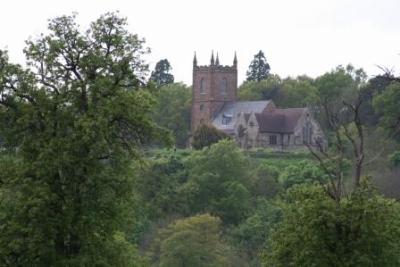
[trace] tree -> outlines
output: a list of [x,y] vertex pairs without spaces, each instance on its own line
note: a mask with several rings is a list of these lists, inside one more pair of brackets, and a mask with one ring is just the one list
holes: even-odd
[[253,80],[244,82],[239,88],[239,99],[247,101],[262,100],[272,100],[277,106],[285,108],[286,107],[304,107],[317,105],[318,99],[318,89],[314,84],[314,80],[306,76],[301,76],[294,78],[289,78],[281,79],[278,75],[270,74],[267,78],[260,81]]
[[229,266],[227,255],[229,250],[228,246],[224,244],[220,236],[221,228],[221,223],[219,218],[211,216],[208,214],[203,214],[179,220],[172,223],[165,228],[160,230],[158,240],[153,249],[153,258],[158,267],[182,267],[191,266],[195,267],[222,266]]
[[347,198],[341,200],[339,204],[327,195],[322,186],[316,185],[312,186],[306,185],[292,187],[281,203],[283,220],[276,227],[267,243],[263,259],[264,266],[396,266],[400,264],[399,252],[400,248],[400,243],[397,237],[400,233],[400,207],[398,203],[384,198],[371,189],[368,183],[364,183]]
[[239,251],[243,251],[244,253],[250,261],[250,266],[261,266],[261,258],[262,252],[265,246],[266,240],[268,240],[274,227],[281,219],[281,211],[274,203],[262,198],[258,198],[255,202],[256,207],[254,213],[245,219],[242,223],[230,230],[230,235],[232,238],[233,244]]
[[326,190],[326,193],[338,202],[345,196],[347,191],[345,187],[346,170],[349,165],[349,161],[353,163],[353,188],[359,187],[362,176],[362,171],[365,164],[365,157],[364,144],[365,138],[364,127],[364,123],[361,119],[361,107],[365,100],[362,96],[361,92],[361,88],[364,84],[366,75],[362,69],[355,70],[353,66],[349,65],[345,68],[339,66],[334,70],[316,79],[316,85],[318,89],[318,105],[315,109],[316,113],[321,119],[330,137],[330,148],[325,151],[323,142],[316,140],[317,146],[317,150],[305,143],[311,153],[318,161],[322,170],[326,175],[328,183],[321,182]]
[[158,87],[161,86],[173,83],[174,81],[174,77],[173,75],[168,72],[170,72],[172,68],[168,60],[167,59],[163,59],[159,61],[158,61],[153,72],[151,74],[150,80],[154,81]]
[[138,201],[145,212],[148,218],[152,219],[163,218],[172,213],[179,213],[179,208],[186,203],[179,203],[178,198],[178,189],[186,180],[186,174],[182,160],[171,154],[168,158],[163,158],[155,160],[148,160],[145,166],[143,166],[141,171],[137,173],[135,180],[135,191],[138,197]]
[[251,178],[251,192],[253,197],[272,198],[277,195],[281,188],[280,183],[279,185],[278,179],[280,171],[274,166],[267,164],[263,164],[257,167],[254,173]]
[[400,112],[399,108],[400,98],[400,82],[395,81],[388,85],[383,93],[375,98],[373,104],[375,109],[381,116],[380,123],[385,129],[389,135],[393,137],[400,142]]
[[252,61],[249,66],[249,68],[246,74],[247,76],[247,81],[256,81],[258,82],[262,80],[267,78],[269,76],[270,66],[267,62],[263,52],[260,50],[255,56],[254,54],[254,58]]
[[314,80],[306,76],[300,76],[296,78],[287,78],[282,80],[281,91],[280,97],[274,103],[280,107],[305,107],[309,106],[311,107],[317,105],[318,96],[318,90],[314,84]]
[[191,96],[191,89],[182,83],[174,83],[160,87],[156,94],[156,98],[157,102],[153,110],[154,115],[153,117],[157,124],[171,131],[174,137],[176,146],[183,148],[187,146],[189,137],[190,127]]
[[400,166],[400,151],[395,151],[394,153],[390,155],[390,161],[393,166],[398,167]]
[[250,203],[248,161],[233,141],[226,140],[222,140],[209,148],[193,152],[187,161],[187,168],[189,175],[188,181],[180,191],[188,196],[186,199],[192,213],[201,213],[208,212],[219,217],[227,224],[237,224],[247,216],[250,210]]
[[303,160],[297,163],[287,166],[279,176],[279,180],[285,189],[289,188],[294,185],[299,184],[307,183],[312,184],[317,182],[324,183],[328,180],[326,173],[315,163]]
[[361,95],[364,100],[360,110],[361,114],[360,113],[361,118],[365,123],[368,126],[376,127],[378,125],[381,115],[374,107],[373,104],[374,99],[385,91],[388,86],[395,78],[391,74],[387,73],[382,75],[378,75],[368,80],[367,85],[361,88]]
[[253,80],[244,82],[239,88],[238,92],[240,100],[246,101],[265,100],[272,100],[275,102],[281,98],[281,91],[282,83],[281,78],[277,75],[269,75],[267,78],[260,81]]
[[196,149],[201,149],[205,147],[209,147],[213,144],[218,142],[221,140],[226,139],[230,139],[230,136],[214,127],[214,126],[206,124],[201,124],[196,130],[193,135],[192,146]]
[[0,261],[2,266],[113,266],[117,262],[122,266],[132,266],[133,262],[120,262],[127,257],[122,255],[131,248],[124,247],[123,234],[115,235],[122,230],[127,218],[132,197],[131,159],[138,157],[141,146],[160,133],[150,117],[151,107],[154,101],[143,83],[147,67],[140,57],[149,50],[143,47],[144,41],[126,30],[126,20],[113,13],[108,13],[91,23],[87,32],[81,33],[75,20],[75,15],[58,17],[49,21],[49,34],[27,42],[26,53],[29,69],[8,63],[6,56],[2,53],[0,63],[0,135],[4,136],[6,152],[12,160],[1,161],[0,169],[7,168],[8,172],[0,172],[1,187],[0,192]]

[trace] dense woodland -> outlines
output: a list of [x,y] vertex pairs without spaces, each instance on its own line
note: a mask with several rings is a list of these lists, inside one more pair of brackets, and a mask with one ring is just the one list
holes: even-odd
[[84,30],[77,25],[75,15],[58,17],[49,21],[48,32],[25,43],[26,67],[10,62],[6,51],[0,51],[0,266],[221,266],[400,266],[400,82],[400,78],[383,67],[381,73],[369,77],[362,69],[349,65],[338,66],[316,78],[305,76],[283,78],[274,73],[261,50],[249,62],[248,79],[239,86],[240,100],[273,100],[278,107],[309,107],[323,128],[330,144],[327,150],[312,148],[290,152],[276,152],[265,149],[242,150],[226,135],[206,125],[190,135],[191,87],[182,83],[174,83],[173,70],[167,59],[160,60],[151,73],[142,56],[150,52],[143,39],[127,31],[127,20],[114,13],[106,13]]

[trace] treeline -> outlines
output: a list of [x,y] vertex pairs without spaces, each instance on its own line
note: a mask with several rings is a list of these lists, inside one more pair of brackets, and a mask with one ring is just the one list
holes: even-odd
[[400,123],[400,80],[391,73],[385,73],[367,80],[364,72],[351,66],[337,68],[315,79],[303,76],[282,79],[271,71],[261,50],[250,64],[247,81],[240,86],[239,95],[242,100],[272,99],[280,107],[308,106],[326,130],[329,146],[326,150],[312,148],[302,152],[277,154],[266,150],[241,151],[233,141],[211,129],[201,129],[193,149],[172,149],[173,145],[184,148],[188,145],[190,123],[191,89],[183,84],[175,83],[168,60],[159,61],[148,82],[146,78],[148,67],[141,57],[149,51],[143,40],[126,29],[126,20],[113,13],[107,13],[92,23],[86,31],[81,31],[74,16],[62,16],[49,21],[49,33],[28,41],[25,53],[28,65],[24,67],[9,62],[6,51],[0,53],[0,266],[396,266],[400,265],[400,210],[398,196]]
[[[227,266],[310,266],[396,266],[399,262],[398,252],[400,243],[397,239],[399,233],[400,207],[398,203],[384,197],[371,185],[371,181],[364,177],[359,187],[346,187],[349,191],[336,200],[328,193],[330,177],[308,153],[284,154],[275,157],[273,152],[259,151],[248,155],[231,141],[221,141],[209,147],[198,151],[152,151],[148,164],[137,173],[135,194],[137,198],[137,223],[142,229],[134,235],[151,266]],[[348,170],[346,181],[352,180]]]

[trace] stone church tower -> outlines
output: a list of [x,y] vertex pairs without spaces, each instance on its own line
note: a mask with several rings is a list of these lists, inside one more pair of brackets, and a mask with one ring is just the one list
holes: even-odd
[[237,63],[236,52],[235,54],[233,64],[232,66],[226,66],[220,65],[218,53],[214,61],[214,55],[212,52],[210,65],[206,66],[198,66],[197,61],[196,54],[194,55],[193,64],[193,89],[192,100],[191,123],[191,132],[193,133],[200,124],[205,123],[211,123],[214,118],[221,110],[224,104],[228,102],[235,102],[237,99]]

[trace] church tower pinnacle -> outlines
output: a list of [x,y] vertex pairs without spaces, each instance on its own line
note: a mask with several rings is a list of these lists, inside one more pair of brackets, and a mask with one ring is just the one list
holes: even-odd
[[196,52],[194,52],[193,65],[193,67],[196,67],[197,65],[197,61]]

